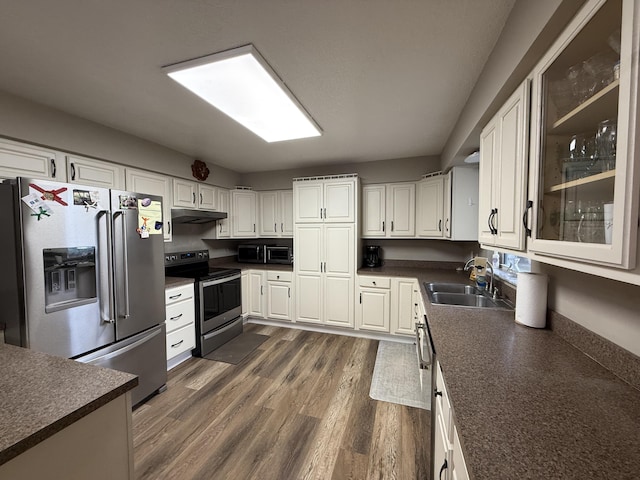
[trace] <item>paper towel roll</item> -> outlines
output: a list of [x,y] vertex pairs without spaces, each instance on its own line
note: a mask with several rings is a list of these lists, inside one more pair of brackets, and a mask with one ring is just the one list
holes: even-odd
[[548,277],[544,274],[518,272],[515,318],[516,323],[535,328],[544,328],[546,323],[547,297],[547,291]]

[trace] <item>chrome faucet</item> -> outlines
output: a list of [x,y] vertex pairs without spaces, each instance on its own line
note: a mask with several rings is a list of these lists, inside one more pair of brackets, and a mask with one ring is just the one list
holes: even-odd
[[475,258],[471,258],[471,259],[467,261],[464,267],[464,271],[468,271],[470,268],[472,264],[475,260]]
[[[493,286],[494,272],[492,265],[487,260],[486,267],[486,268],[490,270],[491,277],[490,278],[489,290],[488,290],[490,295],[494,294],[493,290]],[[464,267],[464,271],[468,271],[473,266],[471,265],[475,262],[475,258],[471,258],[471,259],[467,261]]]

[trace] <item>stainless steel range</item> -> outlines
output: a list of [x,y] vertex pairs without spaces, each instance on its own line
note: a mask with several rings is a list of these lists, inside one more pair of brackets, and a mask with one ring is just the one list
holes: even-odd
[[165,253],[165,272],[166,276],[193,278],[195,282],[196,324],[196,347],[193,353],[198,356],[205,356],[244,331],[241,313],[241,269],[229,268],[213,268],[208,265],[209,256],[207,250]]

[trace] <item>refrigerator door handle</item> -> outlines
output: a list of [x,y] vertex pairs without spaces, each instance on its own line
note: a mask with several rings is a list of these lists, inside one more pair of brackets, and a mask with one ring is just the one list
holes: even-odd
[[114,221],[117,216],[121,216],[122,220],[122,234],[123,256],[123,280],[124,286],[123,291],[124,295],[124,313],[123,318],[126,319],[130,317],[129,293],[128,258],[127,233],[125,211],[119,211],[114,213]]
[[[114,312],[114,303],[112,299],[114,298],[113,271],[113,258],[110,244],[107,249],[107,294],[106,298],[108,302],[108,315],[101,314],[101,320],[106,323],[115,323]],[[111,227],[111,214],[109,210],[103,210],[97,213],[100,215],[104,214],[107,219],[106,224],[107,238],[111,239],[112,234]],[[101,307],[106,297],[105,296],[101,292],[100,297]],[[101,308],[101,312],[105,311]]]

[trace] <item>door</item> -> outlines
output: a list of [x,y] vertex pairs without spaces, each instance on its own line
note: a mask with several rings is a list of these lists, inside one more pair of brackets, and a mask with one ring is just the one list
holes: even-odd
[[113,233],[114,255],[113,259],[116,300],[116,340],[122,339],[164,322],[165,317],[164,282],[164,249],[162,231],[162,197],[126,191],[111,190],[111,207],[113,219]]
[[[333,224],[324,226],[323,264],[324,276],[323,288],[324,292],[324,320],[326,324],[353,328],[355,315],[354,308],[354,292],[355,239],[355,226],[351,224]],[[299,258],[297,252],[295,258]]]
[[260,192],[259,197],[260,236],[265,237],[274,237],[279,236],[279,228],[277,215],[278,205],[278,192],[274,191],[269,192]]
[[443,179],[441,175],[422,179],[418,184],[417,219],[418,227],[418,235],[424,237],[442,238],[443,234]]
[[497,202],[494,191],[498,187],[494,185],[493,176],[498,167],[497,145],[498,141],[497,120],[493,119],[481,132],[480,147],[479,183],[481,187],[479,193],[478,221],[479,225],[478,237],[478,241],[483,244],[492,245],[496,242],[493,232],[493,227],[491,223],[493,219],[494,206]]
[[362,232],[362,237],[381,237],[385,236],[385,229],[386,189],[385,185],[370,185],[362,187],[362,215],[363,219]]
[[217,196],[216,187],[210,185],[198,184],[198,201],[199,199],[198,207],[199,209],[210,210],[216,210],[217,206]]
[[19,177],[49,179],[54,180],[59,179],[63,181],[66,180],[65,167],[64,162],[60,160],[61,155],[52,150],[2,139],[0,142],[0,177],[7,178],[12,178]]
[[230,204],[230,191],[226,189],[218,189],[218,207],[219,211],[228,213],[228,217],[217,221],[217,227],[216,234],[217,238],[229,238],[231,235],[230,223],[231,219]]
[[267,317],[284,320],[291,320],[291,282],[285,282],[269,281],[267,284],[268,295],[267,293]]
[[323,216],[325,222],[338,223],[349,223],[355,221],[355,181],[347,181],[345,182],[327,182],[324,186],[324,199]]
[[[22,179],[15,190],[22,223],[21,247],[24,264],[24,300],[26,308],[27,336],[25,347],[64,357],[74,357],[114,341],[115,335],[113,325],[114,313],[111,302],[110,259],[111,242],[109,236],[109,191],[103,188],[58,183],[33,179]],[[46,214],[41,213],[39,205],[33,211],[20,199],[28,195],[40,199]],[[41,200],[45,192],[48,199]]]
[[296,285],[295,290],[296,320],[321,324],[323,316],[323,273],[324,269],[323,258],[323,235],[324,229],[322,225],[313,224],[309,225],[295,225],[294,250],[296,258],[294,264]]
[[124,168],[118,165],[107,162],[70,155],[66,156],[68,174],[70,183],[99,186],[104,188],[125,189],[125,173]]
[[170,242],[172,238],[171,208],[172,192],[171,181],[169,177],[141,170],[132,169],[126,168],[126,189],[135,192],[142,192],[152,195],[161,196],[163,200],[163,215],[164,223],[163,234],[164,240]]
[[257,271],[249,271],[248,275],[249,285],[249,310],[248,312],[250,316],[261,317],[265,317],[265,272]]
[[232,231],[234,237],[247,238],[257,237],[258,233],[256,215],[257,215],[256,192],[245,190],[235,190],[231,192],[232,208]]
[[359,303],[357,307],[358,328],[362,330],[366,330],[382,332],[389,332],[390,324],[390,293],[389,289],[360,287],[359,296]]
[[196,208],[197,204],[196,192],[197,186],[195,182],[174,178],[173,181],[173,206],[180,208]]
[[411,183],[407,184],[392,184],[387,186],[387,206],[386,210],[387,214],[387,222],[390,222],[388,231],[388,235],[392,237],[411,237],[415,236],[415,184]]
[[444,237],[450,239],[452,236],[452,199],[453,177],[453,168],[444,176],[444,181],[443,185],[444,197],[443,211],[444,223]]
[[294,183],[294,218],[296,223],[319,223],[323,222],[324,190],[322,181],[298,181]]
[[396,334],[413,335],[415,330],[415,320],[417,316],[417,302],[421,300],[418,297],[418,284],[414,280],[401,278],[392,279],[391,304],[391,333]]
[[293,190],[286,190],[279,192],[280,235],[284,237],[292,237],[294,228],[293,199]]

